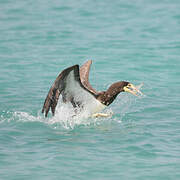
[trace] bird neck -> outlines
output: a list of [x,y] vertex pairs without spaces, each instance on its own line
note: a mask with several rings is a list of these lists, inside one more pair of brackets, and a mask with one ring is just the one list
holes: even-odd
[[124,87],[127,86],[128,82],[123,81],[119,81],[119,82],[114,83],[106,90],[108,91],[103,91],[100,93],[99,94],[97,100],[98,98],[100,102],[101,101],[104,104],[108,106],[109,105],[112,103],[119,93],[124,92]]
[[114,90],[113,93],[109,93],[107,90],[105,94],[106,104],[109,105],[114,101],[117,96],[121,91]]
[[109,106],[115,99],[120,92],[123,92],[121,91],[114,90],[113,92],[105,91],[100,93],[97,99],[103,104],[107,106]]

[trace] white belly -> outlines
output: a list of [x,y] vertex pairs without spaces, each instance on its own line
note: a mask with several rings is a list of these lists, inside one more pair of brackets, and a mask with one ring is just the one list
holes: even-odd
[[74,79],[74,75],[73,72],[70,72],[68,76],[66,81],[70,82],[66,84],[66,94],[71,95],[74,99],[75,102],[81,102],[82,104],[83,110],[87,115],[91,115],[95,113],[97,113],[103,110],[106,106],[104,105],[99,101],[89,92],[80,86],[80,84]]
[[88,114],[92,115],[96,113],[100,112],[107,107],[107,106],[103,104],[99,101],[94,98],[93,101],[92,101],[89,103],[85,105],[85,110],[86,110]]

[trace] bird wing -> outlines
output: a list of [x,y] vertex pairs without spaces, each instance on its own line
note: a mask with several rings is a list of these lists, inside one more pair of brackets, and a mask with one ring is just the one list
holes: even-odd
[[90,91],[96,94],[98,93],[94,88],[93,89],[89,82],[89,73],[92,62],[92,60],[89,60],[83,64],[80,68],[80,78],[83,85]]
[[45,100],[42,112],[43,114],[45,111],[45,116],[46,118],[49,111],[50,107],[53,115],[54,115],[56,106],[57,105],[60,94],[62,95],[62,98],[64,102],[71,102],[74,107],[76,106],[76,102],[79,106],[79,104],[88,103],[88,101],[92,101],[92,99],[94,99],[96,95],[82,84],[80,78],[79,65],[75,65],[73,66],[68,68],[62,71],[56,79],[51,87]]

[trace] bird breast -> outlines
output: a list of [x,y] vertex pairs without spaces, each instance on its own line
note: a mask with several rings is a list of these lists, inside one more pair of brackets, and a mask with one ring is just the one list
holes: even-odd
[[99,112],[106,108],[107,106],[101,103],[101,102],[94,98],[92,102],[87,105],[87,108],[89,112],[91,115]]

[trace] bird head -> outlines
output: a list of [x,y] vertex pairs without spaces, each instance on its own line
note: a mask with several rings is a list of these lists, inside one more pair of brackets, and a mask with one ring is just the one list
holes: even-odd
[[143,94],[132,84],[128,82],[124,81],[120,81],[115,83],[114,83],[109,87],[107,91],[103,91],[98,94],[97,99],[105,105],[107,105],[107,106],[111,104],[117,96],[119,93],[124,92],[128,92],[136,96],[141,95]]
[[128,82],[126,82],[123,88],[124,93],[125,92],[128,92],[136,96],[141,95],[143,95],[143,93],[132,84]]

